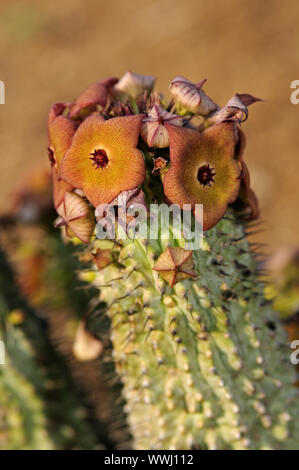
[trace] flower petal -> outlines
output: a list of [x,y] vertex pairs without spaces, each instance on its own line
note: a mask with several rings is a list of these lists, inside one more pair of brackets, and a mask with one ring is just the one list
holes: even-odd
[[60,164],[66,152],[70,146],[71,142],[76,130],[77,126],[75,122],[63,116],[59,116],[50,123],[49,128],[49,141],[50,147],[53,151],[55,160],[57,164],[57,168],[59,169]]
[[72,105],[69,103],[56,103],[52,105],[48,114],[48,126],[60,115],[62,115],[66,108]]
[[63,200],[65,192],[73,190],[73,186],[59,179],[59,172],[60,164],[64,156],[70,145],[76,129],[76,124],[69,119],[63,116],[58,116],[48,125],[49,141],[49,151],[52,152],[53,164],[52,170],[53,190],[53,196],[54,204],[56,208],[60,205]]
[[75,117],[79,114],[82,109],[87,108],[94,108],[91,110],[95,110],[97,104],[105,106],[110,89],[118,82],[117,78],[112,77],[102,81],[97,82],[92,84],[81,94],[72,107],[70,113],[71,118]]

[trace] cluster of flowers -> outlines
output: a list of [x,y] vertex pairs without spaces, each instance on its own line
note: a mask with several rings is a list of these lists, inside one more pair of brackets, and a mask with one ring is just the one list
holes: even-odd
[[260,100],[246,94],[237,94],[221,109],[203,90],[206,79],[195,84],[183,77],[177,77],[171,82],[169,89],[172,96],[169,102],[160,94],[153,92],[155,77],[127,72],[121,79],[111,78],[95,83],[88,87],[74,103],[57,103],[52,106],[48,118],[48,128],[49,142],[48,153],[52,169],[54,202],[58,215],[57,226],[65,227],[66,236],[75,236],[87,244],[94,230],[95,222],[94,208],[100,205],[112,205],[119,195],[126,192],[146,204],[155,201],[157,189],[160,183],[162,200],[168,204],[190,205],[192,211],[197,204],[203,204],[203,230],[209,230],[223,217],[229,204],[237,204],[251,219],[258,216],[257,200],[250,186],[250,177],[243,156],[246,143],[244,134],[240,127],[241,123],[247,119],[249,105]]

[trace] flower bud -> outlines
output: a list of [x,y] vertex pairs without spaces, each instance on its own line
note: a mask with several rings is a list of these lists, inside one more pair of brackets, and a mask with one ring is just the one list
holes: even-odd
[[155,84],[156,77],[148,75],[143,75],[128,71],[124,75],[114,87],[113,86],[112,93],[116,99],[121,100],[130,97],[134,99],[140,94],[146,91],[150,94]]
[[178,76],[173,79],[169,87],[170,91],[172,95],[180,105],[188,111],[197,114],[204,116],[209,114],[217,109],[217,105],[209,98],[201,88],[206,81],[206,78],[195,84],[184,77]]
[[171,287],[173,287],[175,283],[182,281],[188,278],[194,278],[198,276],[194,268],[195,267],[192,254],[192,251],[184,249],[180,247],[168,247],[160,256],[157,260],[153,268],[153,270],[158,272],[163,279],[170,284]]
[[167,160],[161,157],[158,157],[153,159],[153,164],[154,164],[152,172],[153,173],[158,172],[156,171],[163,172],[163,169],[164,171],[166,167],[168,162]]
[[93,336],[86,328],[85,324],[82,320],[78,326],[76,333],[75,340],[73,346],[73,353],[77,360],[81,362],[90,361],[97,359],[101,355],[103,351],[103,345],[101,341]]
[[65,227],[66,235],[70,237],[77,236],[83,243],[89,243],[92,234],[95,226],[94,215],[89,205],[86,201],[76,194],[71,192],[66,192],[63,201],[57,209],[59,217],[56,221],[55,226],[58,227]]
[[263,101],[262,99],[253,96],[248,94],[242,94],[236,93],[227,103],[224,107],[219,110],[208,120],[210,125],[217,124],[223,122],[234,121],[240,124],[248,119],[248,106],[256,102]]
[[140,133],[142,138],[146,144],[150,147],[163,148],[169,147],[169,138],[168,131],[165,126],[165,122],[171,124],[178,126],[182,126],[182,117],[168,112],[164,109],[158,105],[154,105],[148,114],[148,117],[144,119],[142,124]]

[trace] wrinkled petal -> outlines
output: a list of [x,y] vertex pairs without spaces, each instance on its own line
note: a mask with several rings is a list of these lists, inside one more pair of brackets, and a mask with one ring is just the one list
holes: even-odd
[[70,113],[70,117],[75,117],[79,114],[82,109],[87,108],[92,108],[89,110],[93,111],[96,109],[96,105],[100,105],[104,107],[106,105],[107,99],[109,93],[111,88],[118,82],[118,78],[108,78],[108,79],[91,84],[79,97],[74,104],[71,109]]
[[248,106],[256,102],[263,101],[262,99],[254,97],[248,94],[240,94],[236,93],[228,102],[225,106],[212,116],[209,120],[209,124],[215,124],[223,122],[234,121],[240,123],[246,121],[248,117]]
[[52,105],[48,114],[48,126],[59,116],[63,114],[66,108],[67,108],[72,105],[69,103],[56,103]]
[[75,122],[63,116],[59,116],[54,120],[53,120],[49,126],[49,146],[53,151],[54,155],[55,163],[58,169],[63,158],[66,152],[70,146],[71,142],[76,130],[77,126]]
[[65,192],[73,190],[73,186],[63,181],[59,177],[59,171],[61,162],[66,152],[70,146],[71,142],[76,130],[76,125],[73,121],[63,116],[58,116],[48,125],[49,141],[49,154],[52,167],[53,193],[54,204],[57,208],[63,200]]

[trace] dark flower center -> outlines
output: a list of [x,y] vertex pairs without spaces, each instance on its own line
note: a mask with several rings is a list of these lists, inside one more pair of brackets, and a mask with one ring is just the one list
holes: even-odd
[[92,155],[92,158],[90,158],[93,162],[92,166],[95,166],[95,169],[101,168],[102,169],[106,167],[108,163],[109,160],[108,159],[106,151],[102,149],[95,149],[93,153],[89,154]]
[[48,157],[52,168],[55,165],[56,161],[55,159],[53,150],[49,147],[47,149],[48,153]]
[[197,178],[200,184],[205,187],[206,186],[210,186],[215,182],[214,177],[216,173],[214,168],[209,166],[209,163],[203,165],[198,169]]

